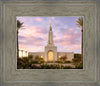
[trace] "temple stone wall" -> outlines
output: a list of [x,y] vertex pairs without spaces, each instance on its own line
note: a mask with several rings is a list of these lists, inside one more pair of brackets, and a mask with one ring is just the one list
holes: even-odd
[[29,52],[28,55],[32,55],[33,57],[33,61],[35,58],[35,56],[43,57],[44,59],[45,55],[44,52]]
[[53,51],[54,55],[54,61],[57,61],[57,47],[55,46],[51,46],[49,45],[45,47],[45,59],[44,57],[45,61],[48,61],[48,53],[49,51]]
[[[72,61],[72,60],[74,57],[74,53],[73,52],[53,52],[57,54],[54,54],[54,61],[56,61],[60,58],[58,57],[65,56],[67,57],[66,61]],[[47,55],[49,50],[51,50],[53,49],[52,48],[50,49],[51,48],[46,48],[46,52],[29,52],[28,55],[32,55],[34,60],[36,55],[37,57],[37,54],[40,58],[42,56],[43,57],[45,61],[49,61],[48,60],[47,56],[48,57]],[[56,51],[56,47],[52,50],[54,50]],[[55,59],[55,57],[56,57],[56,58]]]
[[74,53],[72,52],[57,52],[57,57],[60,58],[62,56],[66,56],[68,58],[65,60],[69,61],[73,61],[72,60],[74,57]]

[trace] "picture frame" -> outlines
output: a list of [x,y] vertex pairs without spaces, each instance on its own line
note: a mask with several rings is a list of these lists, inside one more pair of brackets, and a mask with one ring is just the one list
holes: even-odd
[[[2,1],[1,4],[1,13],[2,11],[1,18],[1,43],[1,85],[27,85],[35,86],[39,85],[42,86],[47,85],[45,86],[53,85],[51,86],[60,85],[71,85],[75,86],[80,85],[85,86],[83,85],[88,85],[88,86],[92,85],[96,86],[100,85],[100,80],[99,75],[100,77],[100,73],[99,66],[100,68],[99,59],[100,59],[99,54],[99,30],[100,26],[99,25],[99,5],[97,0],[95,1]],[[84,16],[83,29],[84,27],[83,38],[83,69],[69,69],[71,70],[65,69],[67,70],[55,69],[17,69],[17,46],[17,41],[16,22],[16,16]]]

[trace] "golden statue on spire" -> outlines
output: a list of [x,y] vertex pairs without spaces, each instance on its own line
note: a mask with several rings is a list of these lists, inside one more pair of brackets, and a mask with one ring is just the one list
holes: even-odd
[[50,20],[50,31],[52,31],[51,22]]
[[50,22],[50,28],[51,26],[51,20]]

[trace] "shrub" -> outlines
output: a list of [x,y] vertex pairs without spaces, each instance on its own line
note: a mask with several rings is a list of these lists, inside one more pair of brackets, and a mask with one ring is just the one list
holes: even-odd
[[[41,63],[39,64],[37,60],[32,61],[30,62],[28,58],[18,58],[17,61],[18,59],[17,64],[17,68],[20,69],[71,69],[73,68],[69,66],[65,66],[58,64],[52,64],[44,63],[44,60],[42,59],[40,59]],[[79,64],[75,66],[77,70],[78,69],[82,69],[83,65],[81,61]],[[59,61],[58,60],[58,62],[59,62]]]
[[74,54],[74,58],[81,58],[81,54],[76,54],[78,53]]
[[60,61],[55,61],[55,63],[60,63]]
[[50,65],[46,64],[42,64],[41,67],[41,69],[60,69],[60,67],[61,66],[52,64]]
[[73,58],[72,60],[74,64],[74,65],[78,65],[81,61],[81,58]]
[[39,58],[38,61],[38,63],[44,63],[44,59],[43,58]]
[[31,65],[31,69],[41,69],[41,67],[33,64]]
[[59,59],[59,60],[61,63],[65,63],[65,62],[67,58],[66,56],[61,56]]
[[38,61],[34,60],[33,62],[32,60],[32,64],[38,64]]
[[71,63],[71,61],[65,61],[65,63]]
[[31,59],[34,57],[31,55],[29,55],[28,58]]
[[75,68],[78,69],[83,69],[83,62],[78,63],[80,64],[75,65]]
[[37,54],[35,57],[35,60],[38,60],[40,58]]

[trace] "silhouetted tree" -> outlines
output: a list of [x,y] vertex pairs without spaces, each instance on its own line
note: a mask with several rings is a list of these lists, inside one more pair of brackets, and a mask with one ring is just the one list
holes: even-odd
[[77,21],[76,21],[78,26],[81,27],[82,37],[82,45],[81,48],[82,46],[81,50],[82,56],[81,54],[81,59],[83,62],[83,17],[79,17]]
[[18,19],[17,21],[17,58],[19,58],[19,52],[18,39],[18,30],[23,27],[23,23],[21,23]]

